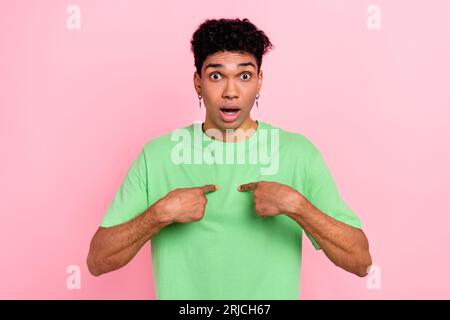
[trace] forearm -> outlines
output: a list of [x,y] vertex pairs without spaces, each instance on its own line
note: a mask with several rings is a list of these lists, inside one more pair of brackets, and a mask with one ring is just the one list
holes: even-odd
[[156,218],[154,206],[150,206],[146,211],[126,223],[108,228],[100,228],[93,237],[91,243],[87,261],[88,267],[91,273],[96,276],[121,268],[125,265],[135,256],[142,246],[163,228],[170,223],[165,222],[161,222]]
[[363,231],[336,220],[321,211],[317,208],[305,198],[303,197],[294,208],[296,208],[290,212],[286,214],[293,219],[319,243],[323,251],[330,260],[336,265],[346,270],[359,276],[363,276],[367,275],[367,269],[372,263],[369,251],[369,246],[368,241]]

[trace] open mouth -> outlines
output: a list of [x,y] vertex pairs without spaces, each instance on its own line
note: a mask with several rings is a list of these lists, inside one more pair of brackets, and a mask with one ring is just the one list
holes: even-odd
[[239,108],[235,107],[223,107],[221,108],[220,109],[220,115],[223,121],[226,122],[231,122],[235,121],[238,117],[241,111]]
[[221,111],[226,114],[234,114],[238,112],[239,111],[241,110],[238,108],[220,108]]

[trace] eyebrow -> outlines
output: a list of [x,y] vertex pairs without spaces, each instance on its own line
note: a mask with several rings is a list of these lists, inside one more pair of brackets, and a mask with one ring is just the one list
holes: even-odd
[[[223,64],[217,63],[208,63],[210,64],[206,65],[204,70],[206,71],[206,69],[210,67],[215,68],[223,68],[224,66]],[[246,63],[242,63],[238,64],[238,68],[239,67],[253,66],[256,70],[257,69],[254,63],[250,62],[244,62]]]

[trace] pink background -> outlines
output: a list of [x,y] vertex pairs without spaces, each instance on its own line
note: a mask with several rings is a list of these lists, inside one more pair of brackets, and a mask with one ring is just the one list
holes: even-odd
[[[362,218],[371,246],[373,261],[381,270],[381,289],[370,290],[366,281],[337,268],[305,239],[302,278],[302,298],[390,299],[395,298],[450,298],[450,262],[448,225],[450,221],[450,3],[446,1],[230,1],[214,4],[210,1],[2,1],[0,8],[0,197],[1,229],[0,298],[19,298],[32,299],[153,298],[150,247],[146,245],[132,262],[121,270],[96,278],[89,274],[85,263],[90,240],[132,161],[144,143],[153,137],[204,118],[204,110],[199,111],[192,81],[194,69],[189,40],[196,27],[206,18],[247,17],[268,34],[276,47],[263,61],[264,79],[259,110],[254,110],[253,117],[307,135],[325,155],[343,197]],[[366,28],[367,8],[371,3],[381,7],[381,31]],[[68,30],[66,9],[71,3],[81,7],[81,30]],[[81,266],[81,289],[69,290],[66,286],[68,265]]]

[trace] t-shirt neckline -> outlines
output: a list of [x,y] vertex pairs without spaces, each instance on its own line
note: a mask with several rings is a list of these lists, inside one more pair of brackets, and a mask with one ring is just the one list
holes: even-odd
[[205,143],[214,143],[224,145],[239,145],[252,142],[257,139],[258,134],[260,133],[260,129],[264,127],[265,128],[266,126],[264,122],[259,120],[254,120],[256,121],[258,125],[253,134],[249,137],[240,141],[236,142],[226,142],[221,140],[217,140],[210,137],[203,131],[203,122],[200,122],[194,123],[194,127],[195,125],[199,126],[199,128],[201,132],[202,138],[202,142]]

